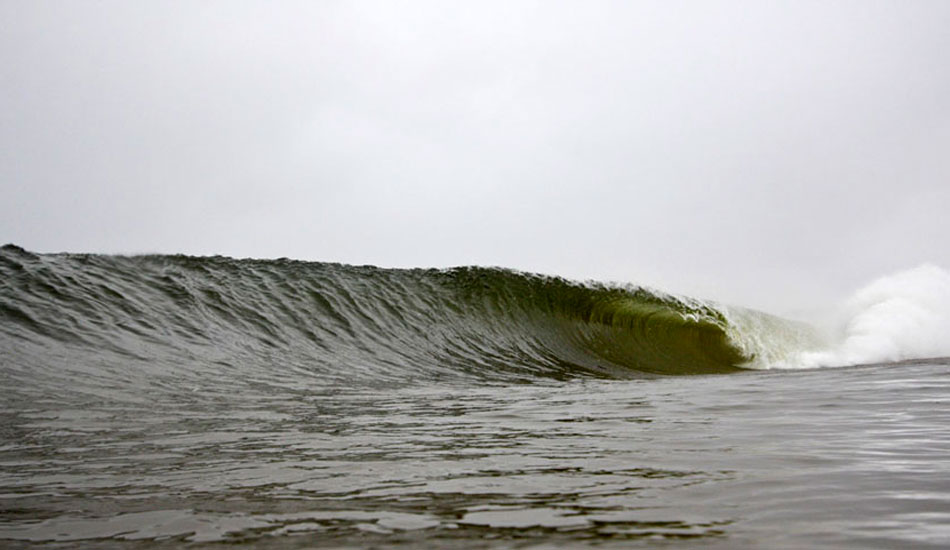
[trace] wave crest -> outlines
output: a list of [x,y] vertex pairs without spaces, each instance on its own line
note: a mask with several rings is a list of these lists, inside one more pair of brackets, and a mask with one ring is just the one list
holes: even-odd
[[284,260],[240,260],[218,257],[34,254],[8,244],[0,250],[0,344],[9,357],[4,365],[23,373],[46,373],[67,383],[73,375],[88,377],[90,368],[97,379],[162,378],[197,381],[205,377],[242,375],[266,380],[292,371],[296,382],[335,379],[374,381],[467,378],[510,381],[585,376],[630,378],[635,376],[729,373],[745,368],[787,368],[840,365],[950,355],[948,313],[950,309],[950,274],[931,265],[876,281],[855,295],[849,304],[849,316],[837,338],[824,338],[811,326],[755,311],[666,294],[641,287],[584,283],[496,268],[414,269],[406,270]]

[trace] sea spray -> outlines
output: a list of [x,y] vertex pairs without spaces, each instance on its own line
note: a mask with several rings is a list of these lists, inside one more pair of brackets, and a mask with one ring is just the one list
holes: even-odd
[[837,326],[828,338],[833,342],[828,348],[802,352],[788,365],[806,367],[837,366],[950,356],[950,273],[937,266],[927,264],[899,273],[879,278],[856,292],[839,311]]

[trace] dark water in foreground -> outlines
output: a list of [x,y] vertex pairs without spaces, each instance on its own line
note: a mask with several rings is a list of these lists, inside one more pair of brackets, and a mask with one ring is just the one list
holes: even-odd
[[950,544],[950,361],[851,368],[627,381],[574,381],[524,385],[358,390],[248,385],[240,394],[229,388],[201,388],[144,406],[86,402],[5,401],[0,456],[0,539],[8,547],[64,543],[126,548],[235,543],[262,548],[404,546],[513,548],[555,546],[635,547],[642,545],[784,548],[938,548]]
[[163,257],[48,256],[4,246],[0,264],[0,547],[221,548],[292,548],[443,547],[463,548],[628,547],[797,548],[944,548],[950,541],[950,359],[824,369],[754,371],[740,368],[750,352],[730,340],[730,320],[714,307],[639,290],[590,286],[496,270],[402,271],[314,264]]

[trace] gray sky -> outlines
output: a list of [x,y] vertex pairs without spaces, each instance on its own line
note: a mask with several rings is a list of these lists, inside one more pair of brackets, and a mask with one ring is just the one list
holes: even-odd
[[0,240],[38,251],[129,253],[156,252],[292,258],[394,266],[498,265],[571,277],[643,283],[678,292],[779,311],[820,305],[877,276],[927,261],[950,268],[950,2],[588,2],[52,2],[3,0],[0,4]]

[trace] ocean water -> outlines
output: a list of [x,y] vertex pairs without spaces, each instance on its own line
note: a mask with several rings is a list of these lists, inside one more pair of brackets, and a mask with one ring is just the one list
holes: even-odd
[[396,270],[317,263],[164,256],[40,255],[7,245],[0,252],[0,542],[4,548],[235,548],[579,548],[943,548],[950,545],[950,335],[950,274],[932,265],[873,281],[846,304],[832,329],[638,287],[575,282],[500,269]]

